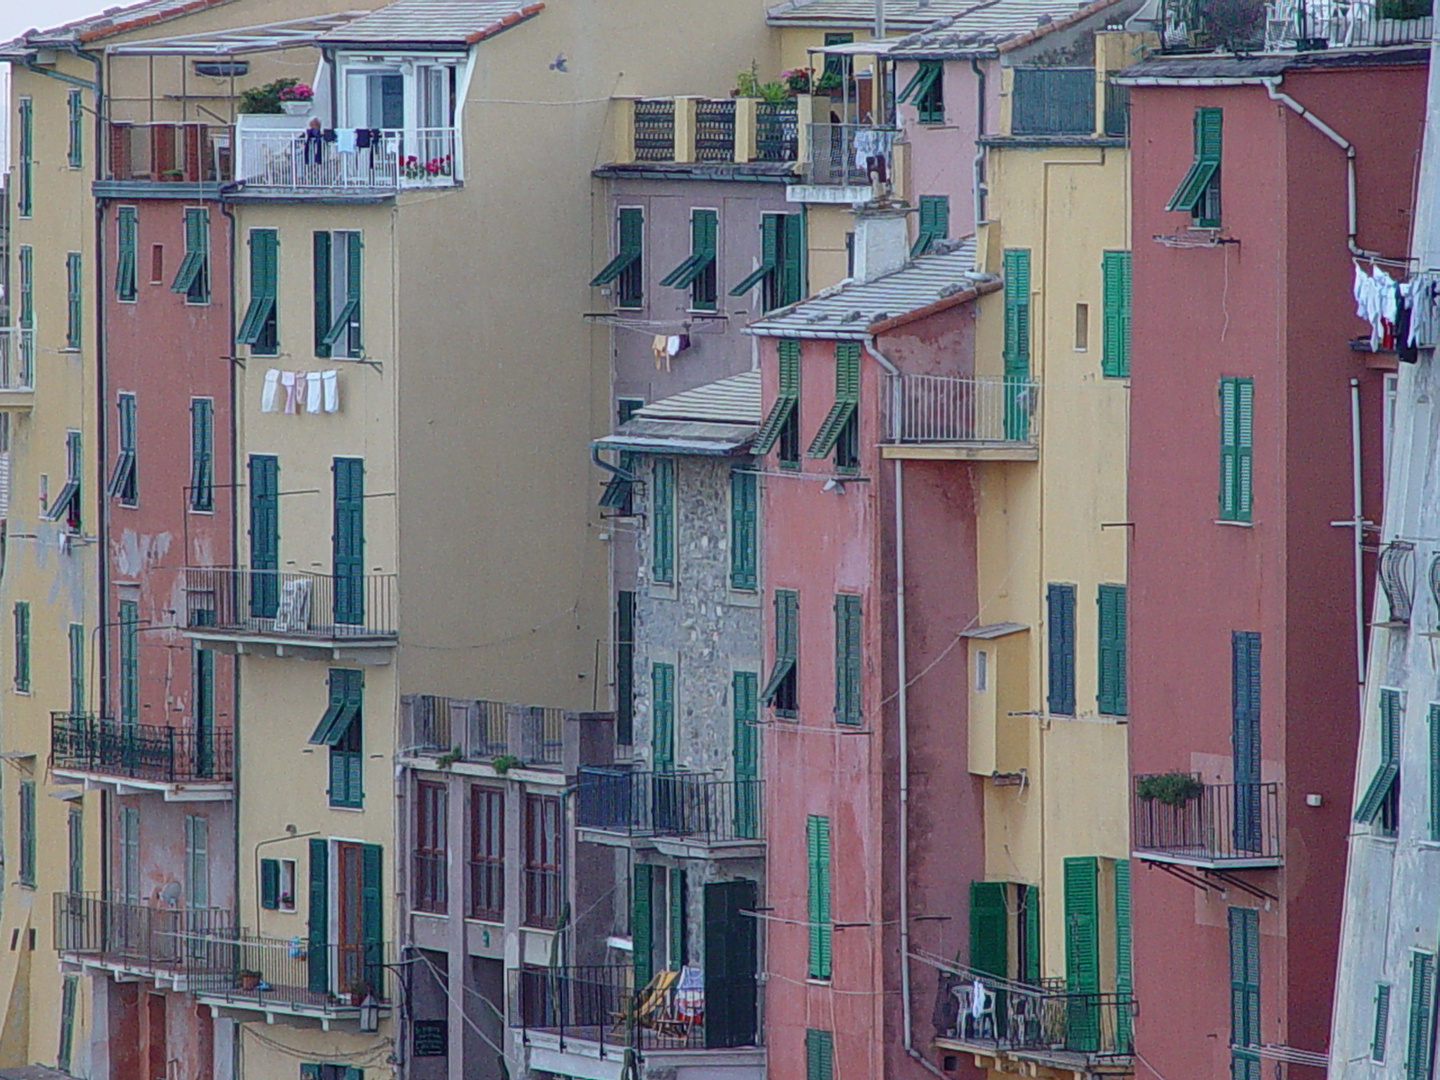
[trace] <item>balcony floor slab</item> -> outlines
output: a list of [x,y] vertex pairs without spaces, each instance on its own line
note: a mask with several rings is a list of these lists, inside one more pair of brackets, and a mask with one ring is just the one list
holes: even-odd
[[886,444],[881,446],[882,458],[908,460],[1009,461],[1038,461],[1040,451],[1037,446],[1017,443],[1013,444],[989,443],[944,443],[908,444]]
[[1132,857],[1138,860],[1217,871],[1255,869],[1274,869],[1283,866],[1283,858],[1279,856],[1231,857],[1218,857],[1205,853],[1188,853],[1183,850],[1146,850],[1132,850]]
[[86,790],[110,791],[122,796],[159,792],[166,802],[209,802],[228,801],[233,798],[233,783],[229,781],[201,781],[169,782],[113,776],[57,767],[52,773],[56,780],[83,783]]
[[749,840],[710,842],[691,840],[686,838],[630,834],[589,827],[581,827],[576,830],[579,841],[639,851],[653,851],[673,858],[706,861],[747,860],[763,859],[766,854],[766,845],[764,840]]
[[998,1047],[995,1043],[967,1038],[941,1037],[936,1039],[934,1045],[941,1050],[972,1054],[977,1067],[1007,1072],[1021,1071],[1015,1067],[1024,1062],[1024,1075],[1066,1077],[1115,1076],[1129,1075],[1134,1071],[1129,1055],[1101,1056],[1059,1049],[1025,1049]]

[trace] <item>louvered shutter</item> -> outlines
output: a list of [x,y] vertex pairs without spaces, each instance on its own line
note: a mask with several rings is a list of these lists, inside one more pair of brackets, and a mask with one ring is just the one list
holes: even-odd
[[1126,679],[1126,592],[1124,586],[1101,584],[1098,589],[1097,600],[1099,611],[1099,691],[1097,696],[1099,712],[1108,715],[1124,715],[1128,710]]
[[1370,1056],[1372,1061],[1381,1063],[1385,1061],[1391,989],[1389,984],[1377,984],[1376,991]]
[[1073,994],[1093,994],[1099,992],[1098,918],[1098,861],[1094,856],[1064,858],[1064,890],[1066,933],[1066,974],[1067,990]]
[[832,935],[830,881],[830,822],[826,816],[810,815],[807,820],[807,856],[809,868],[808,904],[809,924],[809,974],[811,978],[828,979],[831,973],[831,939]]
[[730,473],[731,502],[730,571],[730,587],[739,590],[754,590],[758,584],[758,538],[757,523],[758,481],[754,472],[736,469]]
[[969,968],[1003,978],[1008,978],[1008,914],[1006,894],[1009,886],[1005,883],[974,881],[970,884],[969,907]]
[[374,844],[363,844],[361,851],[362,874],[361,887],[361,927],[363,947],[364,978],[377,998],[383,997],[385,978],[384,933],[383,846]]
[[638,863],[633,866],[631,908],[632,955],[634,966],[634,983],[637,991],[647,986],[653,977],[652,885],[652,867],[648,864]]
[[1103,256],[1103,330],[1102,373],[1108,377],[1127,377],[1129,372],[1130,306],[1130,251],[1106,251]]
[[652,669],[652,767],[657,774],[673,772],[675,756],[674,707],[674,665],[666,663],[653,663]]
[[313,236],[313,304],[314,354],[318,357],[330,357],[332,347],[325,342],[332,323],[332,239],[330,231],[314,231]]
[[1051,713],[1062,715],[1074,715],[1075,709],[1075,585],[1051,584],[1047,588],[1047,604],[1049,679],[1048,708]]
[[309,840],[309,911],[307,956],[308,988],[311,993],[325,994],[330,991],[329,969],[328,931],[330,910],[329,893],[329,843],[325,838],[316,837]]
[[278,607],[279,590],[278,575],[278,458],[271,455],[251,455],[249,459],[250,487],[250,540],[252,577],[250,602],[252,618],[274,618]]
[[363,623],[365,611],[363,554],[364,544],[364,459],[336,457],[332,462],[334,531],[332,537],[334,604],[334,618],[337,623],[354,625]]
[[260,869],[261,873],[261,898],[260,902],[262,909],[276,910],[279,906],[280,870],[279,859],[261,859]]

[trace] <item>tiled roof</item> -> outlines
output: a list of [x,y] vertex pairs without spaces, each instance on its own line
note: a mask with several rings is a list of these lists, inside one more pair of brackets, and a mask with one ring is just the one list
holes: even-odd
[[8,50],[41,41],[66,41],[89,42],[127,31],[158,23],[231,2],[231,0],[145,0],[141,3],[107,8],[104,12],[44,30],[31,30],[2,48]]
[[318,40],[326,45],[448,45],[464,48],[537,14],[544,6],[543,2],[525,3],[514,0],[399,0],[320,36]]
[[965,12],[938,22],[919,32],[893,42],[887,52],[891,58],[902,59],[942,58],[1010,51],[1089,18],[1111,14],[1116,21],[1125,18],[1140,6],[1139,0],[1098,0],[1080,5],[1052,0],[989,0]]
[[752,442],[762,418],[760,372],[753,370],[697,387],[644,406],[612,434],[595,441],[595,446],[649,452],[729,455],[741,452]]
[[[874,0],[788,0],[768,10],[768,22],[777,25],[811,25],[830,24],[848,27],[871,28],[874,22],[875,8]],[[897,29],[917,30],[976,7],[976,0],[887,0],[885,18],[888,26]]]
[[725,378],[660,400],[642,407],[634,415],[644,418],[759,424],[762,415],[760,373],[756,370]]
[[1424,46],[1351,49],[1336,48],[1324,50],[1257,56],[1236,56],[1225,53],[1150,57],[1117,73],[1114,79],[1122,84],[1143,85],[1147,79],[1248,79],[1271,78],[1299,69],[1425,63],[1430,51]]
[[745,332],[762,336],[798,336],[843,339],[864,339],[869,327],[974,289],[994,280],[974,271],[975,249],[974,237],[966,237],[947,252],[922,256],[896,271],[866,283],[844,283],[790,307],[774,312],[746,328]]

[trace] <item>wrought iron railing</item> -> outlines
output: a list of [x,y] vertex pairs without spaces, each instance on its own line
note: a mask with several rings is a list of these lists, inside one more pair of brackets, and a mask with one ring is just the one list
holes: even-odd
[[1135,776],[1132,803],[1132,847],[1138,852],[1148,852],[1177,861],[1205,864],[1279,862],[1282,856],[1282,829],[1279,784],[1275,782],[1253,783],[1207,783],[1194,776],[1186,783],[1175,783],[1175,774],[1153,774]]
[[808,125],[807,159],[805,163],[806,182],[818,185],[864,185],[871,182],[871,173],[878,159],[883,160],[885,177],[890,177],[892,145],[898,129],[870,124],[842,123],[812,123]]
[[390,943],[369,943],[313,945],[304,938],[280,939],[235,932],[205,934],[187,944],[185,969],[189,990],[198,996],[244,1007],[317,1011],[328,1015],[358,1007],[368,995],[381,1005],[391,1001],[391,972],[394,956]]
[[599,1044],[602,1058],[613,1048],[616,1057],[626,1048],[645,1050],[677,1050],[730,1048],[757,1045],[756,979],[752,973],[722,980],[704,975],[697,986],[687,985],[686,973],[669,973],[645,987],[636,987],[631,966],[577,966],[554,968],[527,966],[512,973],[511,1027],[558,1036],[563,1046],[567,1039]]
[[20,327],[0,327],[0,391],[24,392],[34,390],[34,329]]
[[57,893],[53,895],[53,937],[55,950],[72,959],[88,958],[138,971],[176,970],[185,966],[189,953],[198,948],[196,943],[211,935],[233,933],[233,914],[227,909],[211,908],[191,909],[150,906],[122,901],[96,893]]
[[734,160],[736,120],[736,104],[734,99],[700,100],[695,103],[695,160],[699,162],[730,162]]
[[791,100],[782,102],[757,102],[755,115],[756,153],[755,161],[763,162],[793,162],[797,160],[799,126],[797,101]]
[[634,106],[634,155],[636,161],[673,161],[675,149],[675,103],[673,99],[650,99],[635,101]]
[[1422,0],[1276,0],[1266,5],[1265,51],[1292,49],[1303,51],[1342,47],[1377,47],[1428,43],[1432,35],[1433,21],[1430,5]]
[[328,139],[319,129],[308,129],[302,124],[295,127],[240,129],[237,134],[238,156],[235,179],[252,188],[291,191],[391,191],[403,187],[450,186],[458,180],[457,130],[449,127],[393,129],[341,133],[346,141]]
[[1051,67],[1014,67],[1013,72],[1011,133],[1016,136],[1053,135],[1094,135],[1096,94],[1094,68]]
[[223,782],[233,780],[233,732],[226,730],[198,733],[173,727],[133,724],[87,714],[51,712],[51,768],[101,775],[167,783],[212,781]]
[[943,1037],[970,1045],[1024,1053],[1032,1057],[1051,1053],[1101,1058],[1123,1058],[1133,1053],[1133,1020],[1136,1010],[1134,998],[1126,994],[1082,993],[1046,985],[1032,986],[961,967],[959,976],[947,979],[947,992],[958,1000],[958,1007],[952,1005],[948,1014],[954,1017],[953,1027]]
[[904,374],[889,376],[889,393],[887,397],[889,441],[904,443],[984,443],[1037,445],[1039,432],[1034,417],[1039,404],[1040,384],[1026,379],[1010,377],[960,377]]
[[232,180],[232,149],[234,133],[232,127],[196,122],[166,122],[138,123],[111,119],[106,125],[108,142],[105,178],[115,181],[185,182],[217,182]]
[[1415,544],[1409,541],[1393,540],[1381,550],[1378,562],[1379,579],[1388,604],[1390,622],[1396,624],[1409,624],[1413,609],[1415,574]]
[[580,827],[633,836],[688,838],[707,843],[763,839],[762,780],[723,781],[698,774],[635,772],[595,767],[580,767],[577,783],[577,822]]
[[220,568],[186,568],[185,575],[187,595],[187,628],[199,630],[217,630],[251,635],[327,639],[391,639],[398,636],[395,597],[395,574],[343,575],[338,576],[299,572]]

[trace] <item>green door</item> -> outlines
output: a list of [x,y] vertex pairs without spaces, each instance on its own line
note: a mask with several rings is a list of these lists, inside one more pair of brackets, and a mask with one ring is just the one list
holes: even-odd
[[333,613],[336,624],[357,625],[364,622],[364,589],[363,556],[364,539],[363,486],[364,467],[363,458],[336,458],[332,463],[334,524],[332,538],[333,585]]
[[309,914],[307,960],[309,992],[323,994],[330,991],[328,937],[330,908],[329,897],[329,843],[325,838],[316,837],[309,840]]
[[755,1045],[757,1030],[757,978],[758,956],[757,921],[753,914],[757,905],[757,886],[755,881],[743,880],[712,882],[704,886],[705,1047],[716,1048]]
[[1066,934],[1067,1018],[1066,1049],[1079,1052],[1096,1052],[1099,1048],[1100,1027],[1098,1010],[1099,974],[1098,862],[1095,857],[1069,857],[1064,860],[1064,890]]

